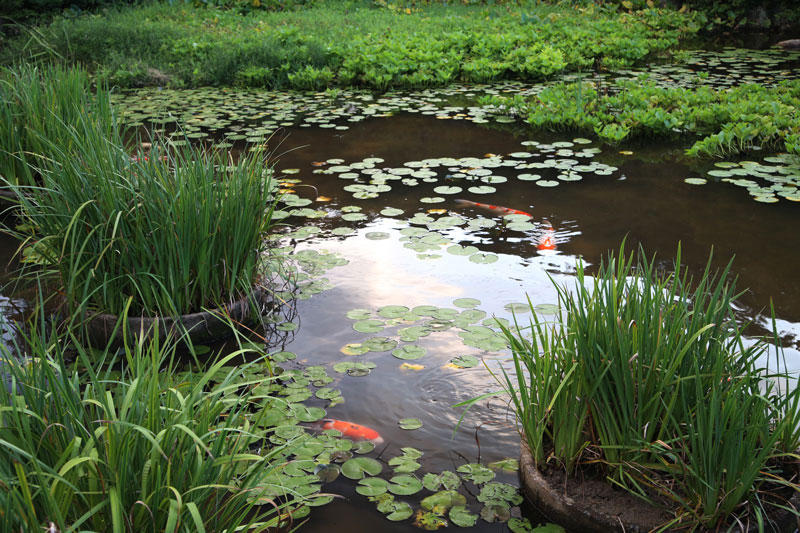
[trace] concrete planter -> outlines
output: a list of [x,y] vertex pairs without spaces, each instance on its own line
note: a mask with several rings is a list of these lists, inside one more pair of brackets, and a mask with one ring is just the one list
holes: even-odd
[[[235,324],[239,323],[246,324],[251,323],[256,318],[252,313],[254,305],[261,312],[272,303],[266,290],[258,288],[253,290],[250,297],[241,299],[216,309],[183,315],[177,318],[167,317],[146,317],[128,316],[126,325],[129,338],[139,336],[142,332],[149,336],[158,328],[159,338],[164,339],[168,334],[179,335],[186,331],[191,342],[198,344],[208,343],[224,339],[232,334],[228,318]],[[116,328],[119,316],[111,314],[99,314],[88,318],[87,329],[91,343],[96,346],[104,346],[110,342],[117,343],[122,341],[122,327]]]
[[[646,533],[657,529],[670,520],[671,514],[655,507],[601,480],[584,480],[565,478],[564,473],[542,473],[536,467],[527,447],[523,442],[520,459],[520,475],[522,492],[535,508],[549,520],[562,526],[571,533],[619,532],[632,533]],[[792,532],[796,530],[798,520],[791,513],[778,509],[770,517],[773,529],[766,524],[766,531]],[[800,503],[800,494],[794,492],[787,506],[797,508]],[[745,524],[741,531],[758,532],[757,524]]]

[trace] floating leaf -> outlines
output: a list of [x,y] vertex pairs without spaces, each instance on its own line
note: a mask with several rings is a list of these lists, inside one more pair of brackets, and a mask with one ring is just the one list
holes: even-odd
[[456,525],[462,527],[472,527],[477,523],[478,515],[470,512],[465,505],[459,505],[451,508],[448,515],[451,522]]
[[512,473],[518,471],[519,467],[519,463],[517,459],[511,458],[508,458],[500,460],[488,464],[487,466],[491,469],[496,470],[502,470],[506,472]]
[[375,443],[372,441],[361,441],[354,443],[353,453],[364,454],[373,451],[375,447]]
[[376,367],[375,363],[369,362],[365,363],[345,362],[341,362],[333,365],[334,370],[339,373],[345,373],[348,375],[355,377],[359,377],[368,375],[372,369]]
[[380,211],[380,215],[387,217],[392,217],[402,215],[404,211],[401,209],[396,208],[392,207],[386,207]]
[[461,355],[450,360],[451,364],[458,368],[471,368],[476,366],[479,364],[479,360],[475,357],[471,355]]
[[345,355],[351,356],[362,355],[370,351],[368,347],[360,343],[350,343],[343,346],[339,351]]
[[388,490],[393,494],[401,496],[411,495],[420,491],[423,487],[422,482],[414,476],[404,474],[395,476],[390,479],[391,484],[389,485]]
[[396,473],[410,473],[414,472],[420,468],[421,464],[417,462],[412,458],[404,455],[404,456],[395,457],[389,460],[388,464],[393,467]]
[[354,320],[364,320],[369,318],[371,314],[370,310],[364,309],[359,308],[351,310],[346,313],[347,318]]
[[363,342],[363,346],[367,348],[369,351],[376,352],[381,352],[393,350],[397,347],[398,343],[397,341],[386,337],[373,337]]
[[314,473],[319,479],[322,483],[327,483],[332,482],[337,479],[341,471],[339,465],[325,464],[318,464],[314,470]]
[[488,185],[484,185],[482,186],[473,186],[468,188],[468,191],[474,194],[490,194],[496,192],[496,188]]
[[[419,419],[413,418],[405,418],[398,421],[399,425],[401,429],[408,430],[413,430],[421,428],[423,424]],[[492,478],[494,475],[492,472]]]
[[447,521],[440,515],[430,512],[426,512],[422,510],[418,510],[415,516],[414,526],[421,529],[429,531],[437,530],[447,526]]
[[478,248],[474,246],[463,246],[456,244],[450,246],[446,249],[448,253],[459,256],[469,256],[474,254],[478,252]]
[[480,300],[472,298],[459,298],[453,301],[453,305],[460,308],[467,308],[467,309],[476,307],[481,304]]
[[504,309],[509,312],[517,314],[522,313],[530,312],[531,311],[529,303],[515,302],[504,305]]
[[367,232],[364,237],[370,240],[382,240],[390,238],[391,234],[384,232],[375,231],[373,232]]
[[461,193],[463,189],[457,186],[438,186],[433,189],[435,193],[448,195],[452,194],[456,194]]
[[422,347],[415,345],[406,345],[392,351],[392,355],[397,358],[405,360],[413,360],[418,359],[422,357],[426,354],[426,349]]
[[409,308],[405,306],[395,305],[390,305],[379,308],[377,312],[381,316],[388,319],[401,318],[405,316],[409,312]]
[[413,512],[412,507],[408,503],[404,502],[394,502],[393,508],[392,512],[386,515],[386,518],[391,521],[400,521],[405,520],[412,516]]
[[481,484],[490,481],[495,477],[495,473],[491,470],[480,464],[476,463],[471,463],[462,465],[457,468],[457,472],[461,473],[464,478],[476,484]]
[[496,262],[499,258],[496,254],[490,253],[477,253],[470,256],[469,259],[471,262],[479,264],[490,264]]
[[381,331],[384,327],[384,322],[379,320],[373,319],[369,319],[365,320],[359,320],[353,324],[353,329],[359,332],[364,333],[375,333]]
[[683,180],[685,183],[695,185],[703,185],[707,183],[707,180],[703,178],[687,178]]
[[359,494],[366,496],[376,496],[388,492],[389,483],[385,479],[373,477],[365,478],[360,480],[355,490]]
[[560,309],[558,305],[554,304],[549,304],[546,303],[542,304],[538,304],[534,306],[534,310],[536,313],[548,315],[554,315],[558,313]]
[[401,369],[417,371],[424,369],[424,365],[407,363],[402,363],[400,366]]
[[524,500],[519,491],[514,486],[504,483],[496,482],[492,481],[485,484],[477,498],[479,501],[488,505],[492,504],[507,505],[519,505]]
[[436,493],[425,498],[420,502],[423,509],[442,515],[454,506],[462,506],[466,504],[466,497],[454,490],[445,490]]
[[553,180],[539,180],[535,182],[538,186],[545,187],[554,187],[559,185],[559,181]]
[[359,480],[368,475],[371,476],[377,476],[382,470],[382,466],[377,460],[366,457],[351,458],[343,464],[341,468],[342,475],[350,479]]

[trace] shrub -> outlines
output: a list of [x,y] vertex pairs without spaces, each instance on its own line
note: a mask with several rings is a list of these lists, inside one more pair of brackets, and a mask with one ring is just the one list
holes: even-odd
[[[535,315],[527,332],[517,324],[512,328],[501,327],[511,346],[516,373],[503,372],[501,381],[509,394],[534,461],[541,468],[552,462],[571,472],[592,467],[616,484],[644,497],[663,496],[676,503],[676,523],[698,524],[714,530],[751,511],[750,521],[764,520],[764,508],[782,504],[761,492],[786,483],[781,456],[798,448],[798,389],[787,392],[789,377],[785,372],[771,374],[763,366],[765,344],[745,345],[731,305],[737,294],[728,277],[730,264],[717,276],[707,267],[697,284],[681,271],[679,251],[674,274],[662,274],[640,252],[636,264],[621,251],[601,264],[596,279],[588,279],[581,265],[573,290],[557,286],[561,313],[557,324],[545,324]],[[782,396],[772,379],[784,381]]]

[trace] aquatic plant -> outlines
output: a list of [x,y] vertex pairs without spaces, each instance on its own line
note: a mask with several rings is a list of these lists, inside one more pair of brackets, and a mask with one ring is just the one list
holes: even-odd
[[726,89],[669,87],[660,87],[651,81],[622,81],[610,91],[602,94],[596,89],[584,83],[560,84],[546,89],[532,99],[495,97],[486,97],[483,102],[517,110],[532,126],[558,130],[571,130],[594,133],[603,140],[614,143],[630,138],[641,137],[677,138],[683,136],[699,138],[686,152],[691,156],[718,156],[746,152],[754,147],[783,149],[791,153],[799,153],[796,140],[800,130],[800,122],[795,111],[800,103],[800,80],[782,81],[773,88],[750,84]]
[[[245,15],[234,10],[213,8],[214,1],[195,8],[183,3],[155,3],[110,9],[100,14],[56,19],[51,24],[36,28],[38,39],[12,39],[0,54],[0,64],[51,49],[69,62],[86,64],[103,79],[122,86],[159,85],[189,86],[250,84],[272,88],[292,87],[300,89],[355,85],[382,90],[392,87],[419,87],[440,86],[461,79],[472,82],[505,79],[539,80],[564,71],[584,70],[588,67],[628,67],[656,53],[669,54],[683,36],[694,34],[699,28],[694,15],[661,8],[624,14],[594,4],[566,9],[551,5],[521,6],[425,5],[406,10],[375,9],[371,2],[317,2],[299,11],[270,12],[258,9]],[[262,1],[262,6],[275,3]]]
[[80,116],[89,115],[100,131],[109,134],[116,128],[108,91],[99,90],[94,94],[88,73],[83,69],[53,65],[37,66],[25,64],[16,67],[0,69],[0,177],[8,182],[29,185],[36,183],[38,166],[60,153],[72,156],[77,145],[85,142],[70,127]]
[[[796,449],[800,414],[796,408],[800,391],[785,387],[791,381],[783,366],[769,370],[762,361],[767,349],[764,343],[745,344],[731,305],[737,294],[729,275],[730,264],[716,275],[709,264],[696,283],[683,271],[679,251],[674,274],[663,274],[640,252],[635,263],[622,249],[602,263],[593,281],[580,266],[573,288],[557,286],[562,311],[555,323],[542,321],[531,304],[531,327],[500,325],[513,353],[514,372],[504,371],[500,380],[511,399],[527,445],[538,468],[565,468],[569,474],[599,468],[599,475],[645,498],[665,498],[675,504],[674,524],[698,524],[712,529],[738,519],[765,522],[770,508],[784,504],[779,498],[766,493],[789,482],[790,473],[783,454]],[[783,380],[778,388],[773,379]]]
[[[52,273],[70,308],[120,314],[132,298],[130,313],[173,316],[203,310],[251,293],[264,274],[258,270],[268,243],[263,239],[270,225],[273,202],[271,170],[263,152],[251,152],[232,163],[226,153],[188,146],[172,147],[159,141],[131,156],[122,147],[120,136],[106,137],[89,116],[81,116],[70,129],[75,148],[70,152],[52,142],[48,144],[54,160],[41,168],[42,186],[31,189],[11,187],[21,195],[20,208],[24,231],[11,231],[24,240],[23,250]],[[37,269],[27,271],[36,276]]]
[[318,492],[318,484],[303,493],[289,482],[284,490],[277,490],[293,439],[279,445],[269,442],[277,421],[273,405],[277,400],[263,392],[264,385],[275,381],[261,351],[250,363],[229,367],[249,350],[238,350],[212,361],[203,373],[179,372],[175,341],[156,338],[127,347],[119,354],[86,350],[69,332],[48,334],[41,323],[26,336],[26,358],[3,347],[3,368],[8,380],[0,390],[0,528],[4,531],[92,531],[129,532],[262,530],[291,520],[288,514]]

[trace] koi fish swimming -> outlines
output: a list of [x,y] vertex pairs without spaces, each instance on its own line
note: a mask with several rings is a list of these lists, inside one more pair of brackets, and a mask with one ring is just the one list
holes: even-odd
[[537,249],[541,251],[551,251],[557,249],[557,244],[555,238],[555,231],[552,226],[549,226],[542,234],[538,240],[537,245]]
[[523,211],[501,206],[494,205],[475,202],[463,199],[456,199],[455,202],[459,207],[472,207],[482,209],[493,213],[497,215],[502,216],[513,214],[524,215],[529,217],[533,216],[529,213]]
[[342,433],[342,436],[354,441],[370,441],[376,444],[382,444],[384,440],[377,431],[365,426],[346,421],[334,419],[324,419],[313,425],[320,430],[336,430]]

